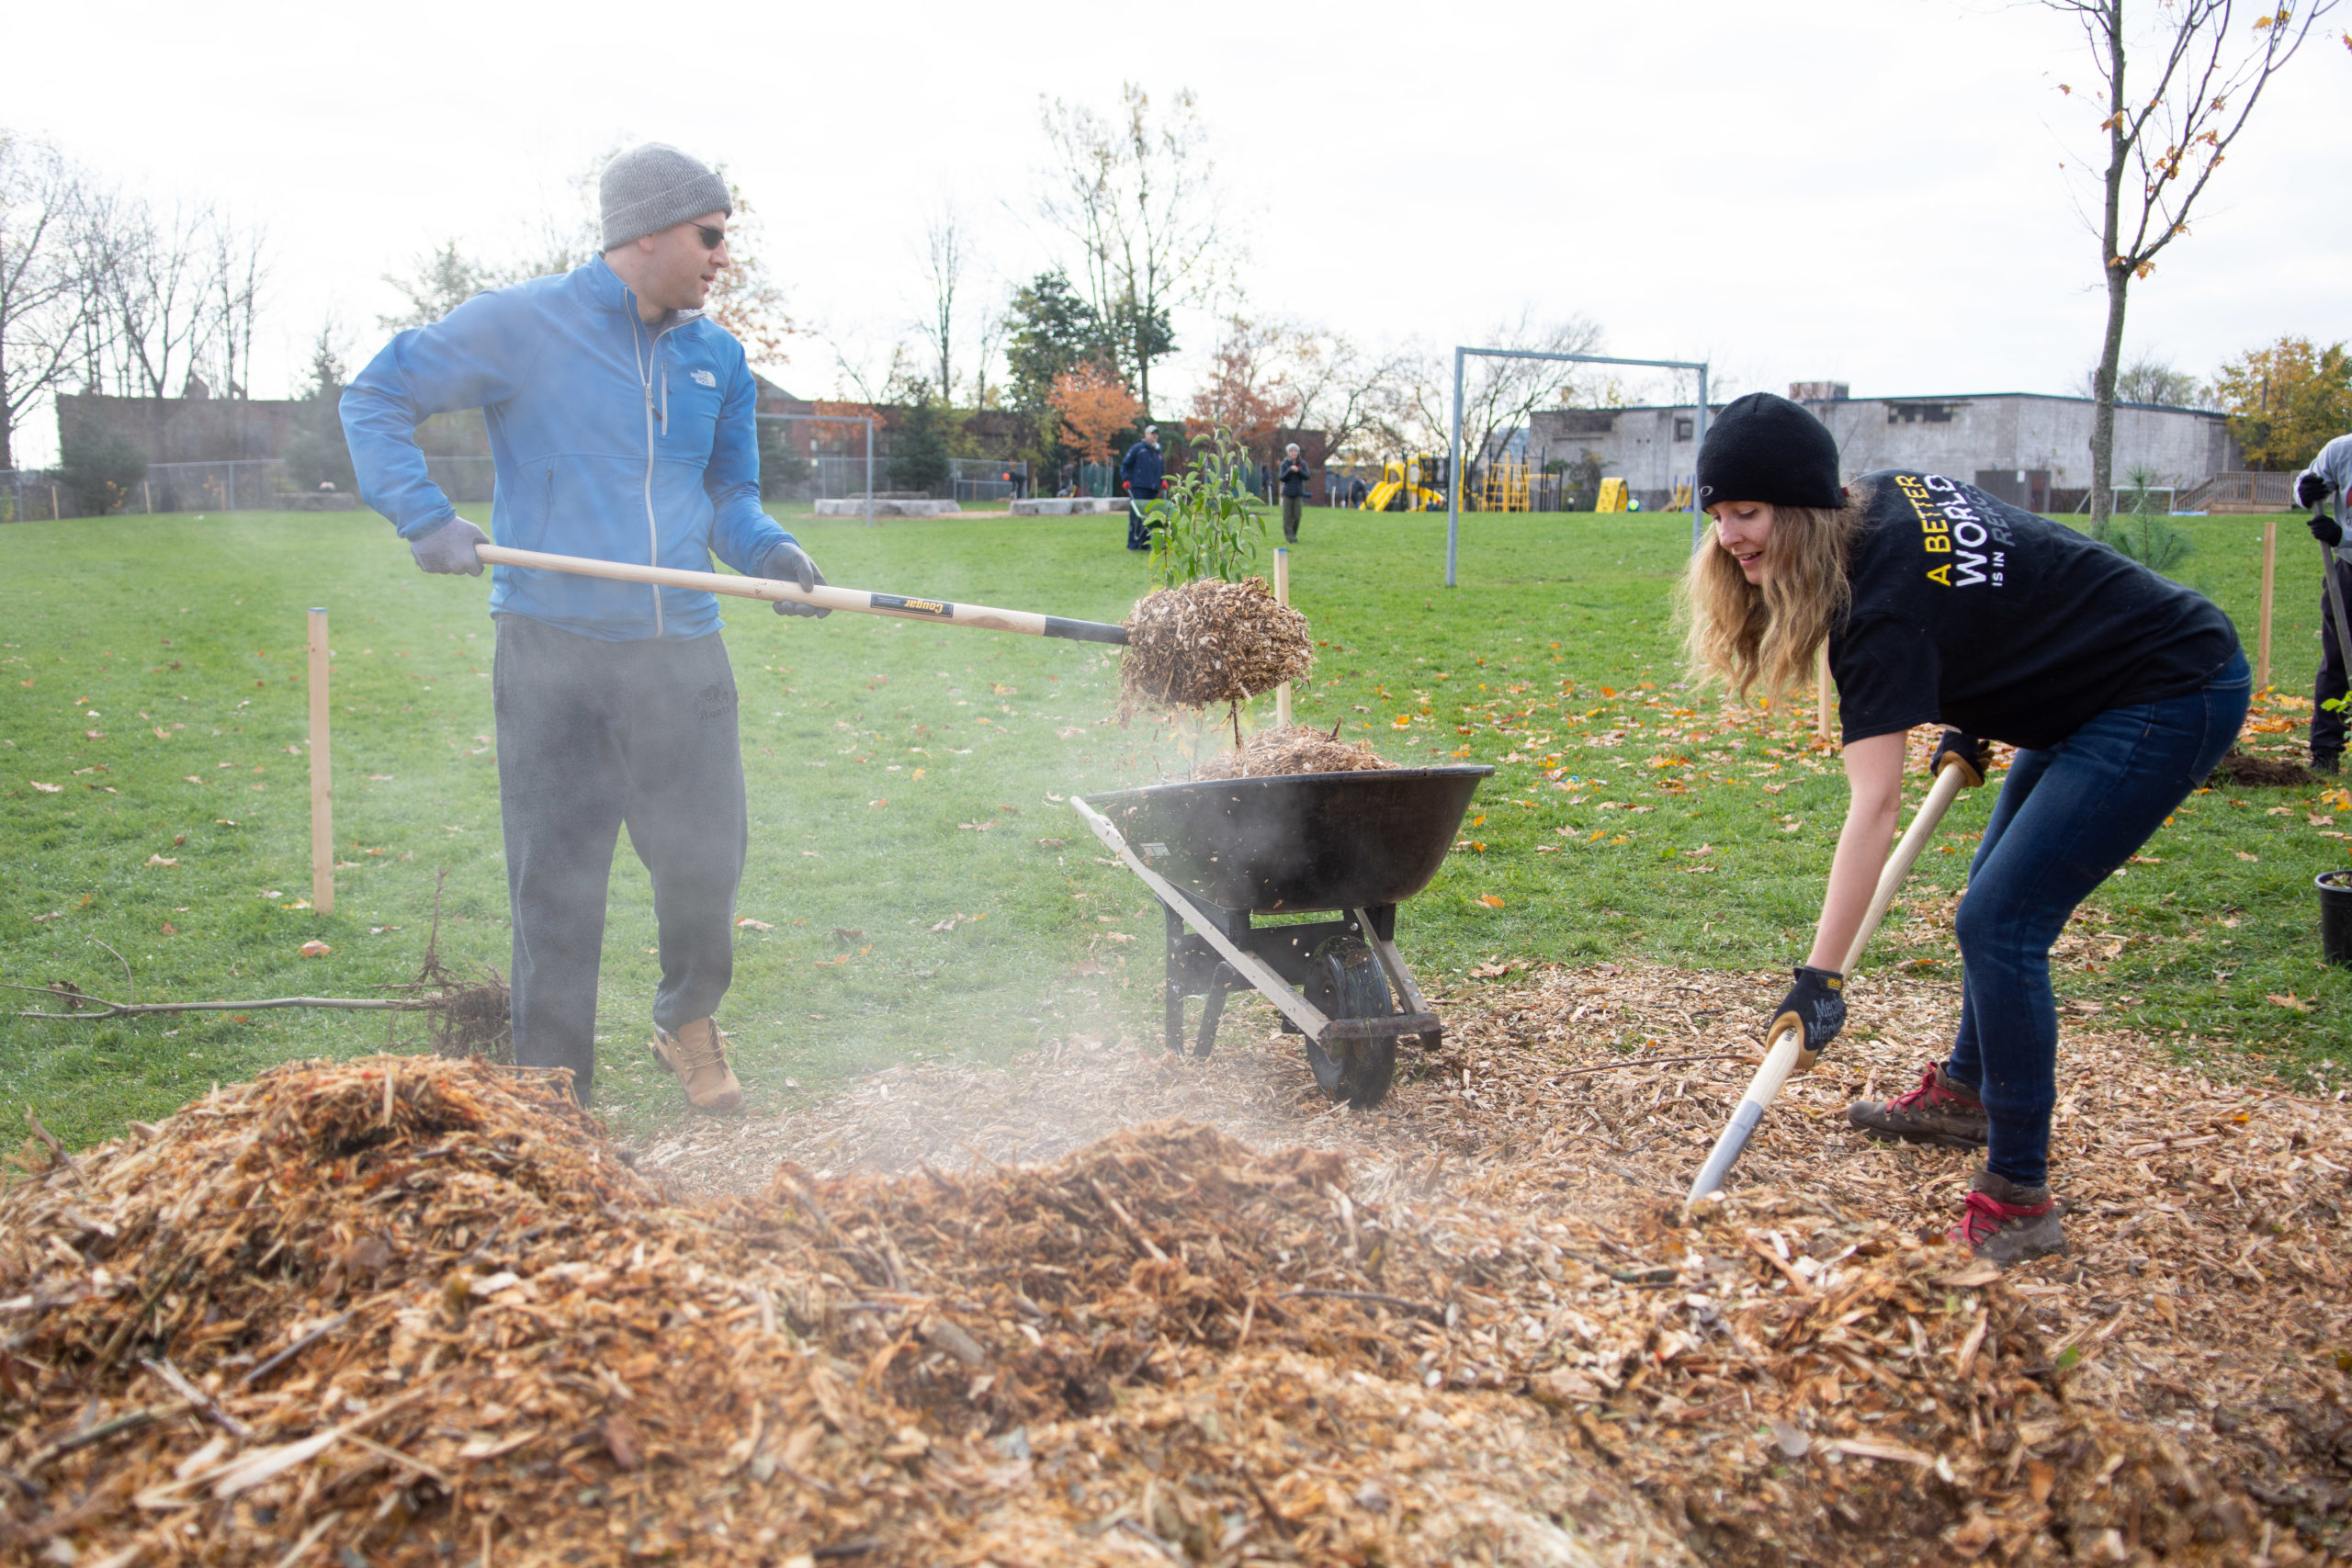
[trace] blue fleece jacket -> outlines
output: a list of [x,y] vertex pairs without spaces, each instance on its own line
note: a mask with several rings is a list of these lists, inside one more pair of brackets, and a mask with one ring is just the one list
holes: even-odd
[[[712,554],[738,570],[753,574],[771,549],[792,537],[759,507],[755,387],[740,344],[720,327],[696,315],[675,316],[650,327],[639,317],[634,291],[598,257],[577,269],[473,297],[437,323],[399,333],[343,391],[340,412],[363,498],[413,541],[456,515],[450,502],[430,478],[413,428],[434,412],[483,408],[497,476],[491,532],[500,544],[534,550],[708,571]],[[492,568],[492,614],[516,614],[603,640],[699,638],[721,626],[713,594],[501,566]]]

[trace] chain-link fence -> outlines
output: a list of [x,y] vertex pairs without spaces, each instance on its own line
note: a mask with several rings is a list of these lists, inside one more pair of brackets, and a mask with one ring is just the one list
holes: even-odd
[[[148,464],[138,479],[116,479],[106,487],[111,505],[96,505],[56,470],[0,470],[0,523],[51,520],[112,512],[137,514],[215,513],[239,511],[348,511],[359,509],[360,500],[353,492],[303,489],[292,479],[282,459],[230,460]],[[489,503],[494,497],[494,460],[487,456],[427,456],[427,474],[455,503]]]

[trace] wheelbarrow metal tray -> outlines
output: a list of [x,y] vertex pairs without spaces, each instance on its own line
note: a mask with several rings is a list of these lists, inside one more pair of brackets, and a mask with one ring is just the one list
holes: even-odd
[[1271,775],[1159,784],[1090,797],[1155,872],[1218,908],[1261,912],[1347,909],[1397,904],[1426,887],[1442,864],[1478,783],[1495,771],[1490,765],[1464,764],[1426,768]]

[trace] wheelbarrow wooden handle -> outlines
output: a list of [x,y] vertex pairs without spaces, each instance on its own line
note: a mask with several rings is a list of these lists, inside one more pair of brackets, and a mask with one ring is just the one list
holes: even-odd
[[609,561],[482,544],[476,547],[480,558],[488,563],[700,591],[776,603],[802,603],[828,609],[1053,637],[1122,645],[1128,641],[1126,628],[1117,625],[1070,619],[1029,612],[876,592],[825,584],[806,592],[796,583],[770,579]]
[[[1802,1055],[1804,1030],[1792,1025],[1776,1033],[1732,1118],[1693,1182],[1686,1201],[1686,1208],[1720,1190],[1724,1179],[1743,1150],[1765,1111],[1794,1072]],[[1960,789],[1973,783],[1972,770],[1951,757],[1939,771],[1928,795],[1883,867],[1865,918],[1847,952],[1843,973],[1850,977],[1898,892]]]

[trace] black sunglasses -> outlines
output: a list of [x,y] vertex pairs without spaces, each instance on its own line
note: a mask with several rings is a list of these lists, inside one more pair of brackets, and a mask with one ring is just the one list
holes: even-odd
[[698,224],[695,227],[701,245],[707,251],[715,251],[722,246],[726,239],[726,232],[723,228]]

